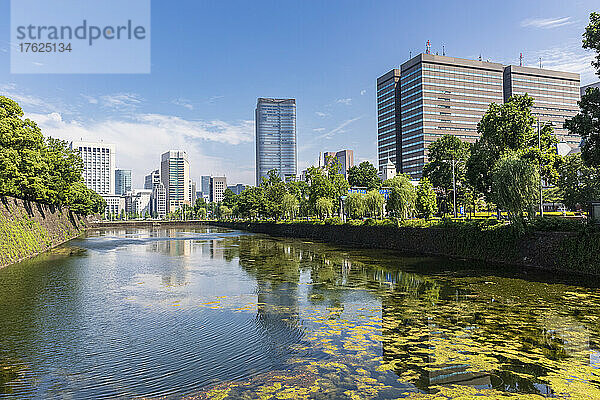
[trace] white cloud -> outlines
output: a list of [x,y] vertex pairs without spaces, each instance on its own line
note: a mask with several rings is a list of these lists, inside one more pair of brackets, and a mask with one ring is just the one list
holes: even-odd
[[352,101],[352,99],[350,98],[344,98],[342,99],[337,99],[336,102],[337,103],[348,105],[351,105]]
[[556,18],[529,18],[521,21],[521,27],[531,27],[545,29],[550,29],[572,24],[576,21],[571,21],[571,17],[560,17]]
[[203,152],[203,143],[214,142],[230,145],[238,145],[252,142],[254,131],[254,121],[243,121],[232,123],[217,120],[207,121],[192,121],[169,115],[153,114],[136,114],[126,119],[108,119],[100,121],[92,121],[64,120],[61,114],[55,112],[47,114],[26,114],[27,117],[37,122],[45,136],[50,136],[66,140],[77,140],[102,141],[116,144],[117,167],[132,169],[134,186],[141,186],[143,177],[150,171],[159,167],[161,153],[171,149],[184,149],[189,155],[192,178],[196,179],[205,174],[232,172],[226,176],[233,182],[253,182],[253,168],[240,168],[238,164]]
[[585,50],[581,48],[581,43],[579,38],[575,38],[565,45],[539,50],[533,53],[535,61],[527,66],[539,68],[539,58],[541,58],[543,68],[576,73],[580,73],[582,84],[591,83],[597,80],[594,69],[590,63],[594,58],[594,53]]
[[360,91],[360,95],[362,96],[366,94],[367,92],[368,91],[364,89]]
[[55,106],[38,97],[34,96],[28,95],[18,90],[15,84],[9,83],[10,84],[0,85],[0,95],[8,97],[15,101],[22,107],[35,109],[36,111],[45,112],[54,112],[59,110]]
[[319,127],[321,128],[314,128],[313,131],[317,132],[321,132],[325,131],[325,128]]
[[92,96],[84,95],[86,94],[81,94],[82,97],[88,101],[88,103],[93,104],[98,104],[98,99]]
[[316,114],[316,115],[320,117],[325,117],[330,115],[330,114],[318,111],[314,113]]
[[142,103],[143,99],[139,95],[132,93],[118,93],[114,94],[101,96],[102,104],[103,106],[119,110],[127,110],[129,111],[135,108]]
[[350,119],[346,120],[333,129],[324,134],[321,135],[316,137],[316,139],[321,139],[323,138],[330,139],[336,134],[345,132],[345,127],[354,122],[362,118],[363,117],[357,117]]
[[173,104],[181,106],[190,110],[193,110],[194,108],[190,101],[182,98],[177,98],[172,101]]
[[216,95],[218,96],[213,96],[209,98],[208,102],[210,103],[214,103],[219,100],[224,98],[226,96],[220,95]]

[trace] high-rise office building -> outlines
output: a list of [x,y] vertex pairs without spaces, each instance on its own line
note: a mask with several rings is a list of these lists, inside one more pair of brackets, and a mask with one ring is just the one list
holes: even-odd
[[210,202],[219,202],[223,200],[223,195],[227,187],[226,177],[211,177],[211,181]]
[[162,182],[160,182],[154,186],[152,190],[151,201],[150,208],[151,206],[151,213],[152,217],[157,218],[164,218],[167,213],[166,190]]
[[296,125],[296,106],[295,99],[285,99],[259,98],[255,112],[256,132],[256,184],[260,184],[262,177],[266,177],[269,170],[276,170],[283,180],[295,179],[297,170]]
[[196,182],[190,179],[189,182],[190,203],[192,205],[194,205],[196,201]]
[[166,191],[167,212],[173,212],[179,208],[184,204],[190,204],[189,183],[189,171],[190,169],[187,154],[184,150],[170,150],[161,155],[161,179]]
[[509,65],[504,69],[504,101],[508,100],[510,96],[527,94],[534,98],[534,104],[532,108],[532,114],[539,120],[540,124],[549,123],[553,125],[555,134],[560,142],[566,143],[572,148],[577,148],[582,138],[578,135],[573,135],[563,126],[566,119],[570,118],[577,114],[579,110],[578,102],[580,98],[580,74],[543,69]]
[[149,174],[145,176],[144,185],[144,189],[148,189],[151,190],[155,187],[154,186],[161,182],[160,178],[160,174],[159,170],[154,170]]
[[473,143],[478,138],[477,125],[491,103],[503,103],[503,72],[504,68],[502,64],[426,54],[421,54],[401,65],[400,103],[401,113],[401,137],[397,151],[400,155],[396,169],[415,178],[421,178],[423,167],[427,161],[427,149],[430,143],[447,134],[453,135],[465,141]]
[[[478,139],[477,125],[491,103],[503,103],[510,95],[527,93],[536,99],[532,112],[543,121],[553,121],[557,136],[573,147],[580,139],[571,137],[561,128],[564,119],[576,114],[576,98],[575,89],[579,84],[579,75],[534,68],[508,66],[491,62],[469,60],[429,54],[420,54],[395,69],[378,78],[378,120],[379,166],[380,171],[387,166],[388,159],[395,164],[397,171],[409,174],[413,179],[421,177],[423,167],[427,161],[427,149],[429,144],[443,136],[449,134],[471,143]],[[394,161],[390,148],[393,138],[386,135],[395,135],[396,148]],[[389,125],[392,115],[396,115],[395,124]]]
[[324,160],[323,166],[328,162],[328,158],[331,157],[337,161],[340,165],[339,173],[343,174],[347,179],[347,173],[348,169],[354,166],[353,150],[343,150],[336,152],[324,152]]
[[400,131],[401,127],[400,122],[400,69],[393,69],[377,79],[377,103],[378,123],[377,132],[378,154],[378,165],[380,170],[390,161],[398,167],[396,151],[397,145],[397,140],[401,140]]
[[201,188],[202,198],[207,202],[211,201],[210,200],[210,188],[211,176],[201,176]]
[[78,151],[83,161],[83,179],[86,186],[90,189],[101,195],[115,194],[115,146],[112,144],[107,144],[99,142],[91,142],[73,141],[70,145],[71,150]]
[[115,169],[115,194],[120,195],[124,195],[132,190],[131,174],[131,170]]

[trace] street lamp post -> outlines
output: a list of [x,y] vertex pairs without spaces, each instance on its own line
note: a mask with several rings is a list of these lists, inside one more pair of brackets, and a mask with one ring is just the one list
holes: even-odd
[[455,171],[455,167],[456,161],[453,157],[452,161],[452,165],[453,185],[453,210],[454,218],[457,218],[456,201],[456,186]]

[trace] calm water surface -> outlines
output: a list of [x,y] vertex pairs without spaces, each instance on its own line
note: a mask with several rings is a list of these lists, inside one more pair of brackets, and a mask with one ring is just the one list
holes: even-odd
[[411,398],[513,395],[523,397],[600,398],[600,283],[592,279],[501,270],[497,267],[435,258],[407,257],[392,252],[350,249],[303,241],[282,239],[214,228],[157,230],[132,229],[91,231],[85,238],[71,242],[43,256],[0,270],[0,398],[80,399],[91,398],[195,398],[203,399],[244,398],[345,398],[366,399]]

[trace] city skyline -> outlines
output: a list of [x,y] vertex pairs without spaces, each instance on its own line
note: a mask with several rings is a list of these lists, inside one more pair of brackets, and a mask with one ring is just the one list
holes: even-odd
[[[498,63],[518,65],[519,52],[524,54],[524,66],[537,66],[541,56],[544,68],[580,73],[582,86],[597,81],[589,64],[594,54],[581,49],[581,36],[594,2],[586,1],[566,5],[556,2],[512,2],[497,5],[473,3],[467,8],[439,2],[425,6],[381,2],[373,5],[355,3],[353,7],[339,7],[339,3],[299,5],[274,5],[269,21],[244,3],[210,4],[181,3],[176,11],[161,4],[153,5],[152,73],[148,75],[53,75],[9,75],[8,43],[0,40],[0,93],[19,101],[28,116],[40,124],[44,134],[62,139],[112,143],[117,147],[117,168],[132,170],[132,188],[142,188],[144,176],[156,168],[156,156],[171,148],[184,148],[189,153],[192,180],[199,183],[201,175],[228,176],[228,181],[246,184],[255,184],[253,111],[257,97],[296,98],[297,104],[298,172],[317,162],[318,149],[350,148],[355,150],[356,165],[367,159],[377,166],[377,123],[375,79],[414,55],[424,52],[427,40],[431,40],[433,53],[445,51],[447,55],[475,60],[480,56]],[[238,26],[216,23],[214,16],[231,13]],[[195,57],[188,52],[197,37],[211,38],[200,43],[201,54]],[[392,41],[381,40],[398,31],[400,26],[413,34]],[[241,62],[248,80],[231,79]],[[279,46],[284,56],[266,53],[269,46]],[[235,16],[249,13],[259,19],[251,23]],[[255,33],[252,27],[258,22],[270,27]],[[267,54],[261,60],[251,56],[258,52]],[[0,31],[7,37],[9,26],[1,26]],[[0,10],[8,13],[8,5],[2,3]],[[204,23],[187,24],[199,17]],[[491,14],[497,17],[492,21],[483,17]],[[281,37],[272,38],[274,32],[281,32]]]

